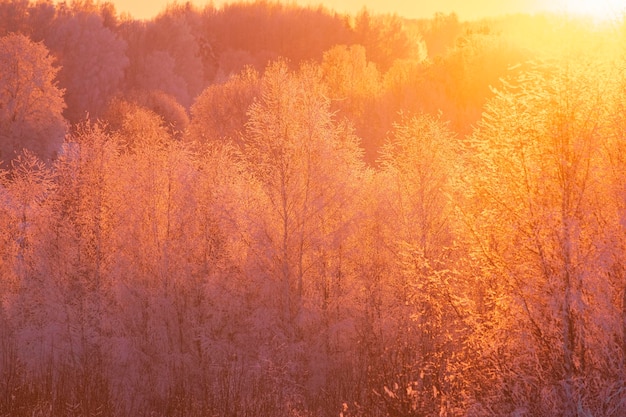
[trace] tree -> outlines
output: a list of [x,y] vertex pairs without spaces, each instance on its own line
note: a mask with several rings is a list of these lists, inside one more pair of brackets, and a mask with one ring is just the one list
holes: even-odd
[[454,13],[447,15],[440,13],[436,13],[432,18],[418,21],[417,26],[426,44],[429,58],[434,61],[438,57],[445,56],[448,49],[453,47],[456,39],[462,32],[462,25],[459,21],[458,16]]
[[420,250],[427,259],[436,260],[451,244],[451,210],[449,196],[455,175],[450,163],[456,159],[455,150],[458,146],[458,142],[454,135],[444,123],[430,115],[421,115],[412,117],[405,116],[404,120],[396,125],[389,140],[382,149],[380,161],[384,174],[389,177],[392,188],[396,194],[393,218],[400,220],[398,239],[419,245]]
[[379,401],[391,409],[419,415],[441,414],[460,393],[450,379],[463,344],[466,328],[461,312],[467,286],[456,270],[459,262],[459,251],[455,246],[455,218],[452,198],[457,175],[459,142],[444,123],[428,114],[410,117],[404,116],[403,121],[397,124],[381,152],[381,181],[385,186],[381,194],[386,203],[385,236],[383,240],[392,264],[387,272],[387,285],[394,298],[390,316],[397,333],[393,335],[381,360],[377,377]]
[[[136,87],[142,87],[147,90],[161,90],[174,96],[185,108],[189,108],[198,94],[202,91],[206,84],[205,69],[202,53],[202,46],[203,42],[200,37],[199,25],[197,13],[188,2],[185,6],[171,6],[163,13],[147,24],[144,48],[147,56],[142,76],[144,79],[135,80],[141,84]],[[181,87],[181,91],[174,91],[167,87],[172,83],[170,77],[176,80],[177,87]],[[212,68],[206,68],[207,72],[211,72]]]
[[11,0],[2,0],[0,3],[0,36],[5,36],[11,33],[20,32],[25,29],[28,18],[29,7],[30,5],[30,0],[21,0],[17,1]]
[[259,94],[259,74],[253,69],[248,67],[240,73],[232,76],[224,83],[211,85],[204,90],[196,100],[191,109],[192,119],[188,134],[189,138],[201,142],[207,142],[224,139],[231,140],[238,144],[242,145],[243,137],[247,120],[247,111],[254,99]]
[[62,115],[65,105],[63,99],[63,91],[56,86],[55,79],[58,69],[53,66],[53,60],[45,46],[40,43],[34,43],[22,34],[13,34],[0,38],[0,158],[6,165],[22,148],[27,148],[46,161],[52,159],[60,149],[67,127]]
[[137,102],[160,116],[173,137],[180,138],[187,128],[189,124],[189,117],[185,108],[176,101],[175,97],[159,90],[147,92],[138,92],[129,97],[133,99]]
[[[437,60],[431,68],[431,81],[439,85],[448,102],[447,108],[442,109],[447,118],[451,120],[456,131],[463,134],[469,133],[471,125],[480,118],[481,111],[487,99],[492,97],[490,86],[496,84],[502,76],[512,76],[522,68],[518,65],[526,60],[526,53],[503,34],[493,33],[489,26],[468,29],[464,36],[457,38],[456,43],[441,60]],[[487,61],[491,64],[487,66],[482,64]]]
[[140,91],[131,92],[124,96],[118,96],[110,101],[102,118],[107,122],[108,129],[113,130],[117,130],[121,129],[128,112],[134,112],[136,107],[139,106],[151,111],[160,117],[171,135],[175,138],[180,138],[186,130],[189,123],[189,118],[185,109],[176,101],[174,97],[161,91]]
[[245,65],[251,65],[261,71],[270,61],[280,56],[292,59],[294,63],[310,60],[319,60],[323,52],[335,45],[350,43],[352,34],[346,16],[332,12],[322,7],[303,7],[272,2],[237,2],[224,5],[219,11],[214,9],[206,13],[207,19],[204,25],[212,41],[212,47],[219,62],[220,72],[227,77],[232,70],[238,71]]
[[[48,268],[48,257],[41,237],[47,234],[50,218],[52,214],[51,196],[55,187],[51,170],[31,152],[26,150],[11,161],[11,177],[5,177],[2,186],[7,191],[8,199],[4,201],[6,209],[12,218],[10,234],[12,231],[15,256],[12,260],[15,273],[14,292],[10,294],[11,306],[9,313],[16,328],[16,336],[21,360],[25,362],[31,372],[39,373],[43,364],[48,364],[55,368],[66,353],[72,350],[67,348],[70,342],[63,328],[64,313],[62,304],[58,301],[60,294],[54,284],[57,277],[54,271]],[[59,348],[55,352],[54,345]]]
[[75,9],[62,9],[46,35],[45,42],[58,58],[62,66],[59,72],[59,83],[66,89],[67,117],[71,122],[77,122],[88,116],[95,119],[99,117],[110,99],[121,86],[125,70],[129,63],[126,53],[126,43],[122,40],[110,29],[104,26],[103,18],[95,11],[81,9],[79,4],[74,4]]
[[356,43],[364,46],[371,60],[383,71],[388,70],[396,59],[402,59],[415,58],[420,56],[423,48],[421,40],[411,39],[405,28],[403,20],[396,15],[372,15],[367,9],[363,9],[356,17],[354,23],[354,30]]
[[[608,347],[621,329],[618,323],[622,308],[615,301],[621,289],[613,286],[610,277],[611,246],[603,243],[613,227],[605,221],[609,212],[604,202],[608,197],[603,180],[606,176],[606,165],[602,150],[606,144],[605,128],[606,108],[602,98],[606,94],[605,63],[582,59],[575,63],[566,58],[553,64],[537,65],[497,91],[496,97],[488,103],[482,119],[472,138],[472,148],[475,153],[469,185],[475,206],[468,207],[476,221],[471,229],[486,265],[503,282],[500,306],[508,317],[515,316],[521,325],[506,319],[493,328],[492,340],[499,340],[503,357],[496,355],[494,366],[502,388],[513,397],[510,404],[499,403],[503,410],[527,409],[536,414],[549,415],[577,415],[581,409],[596,415],[604,407],[615,407],[614,403],[601,405],[591,399],[603,395],[591,394],[599,386],[609,389],[620,377],[619,354]],[[594,379],[597,385],[591,386],[585,382]]]
[[359,45],[337,45],[324,53],[320,66],[322,74],[322,80],[327,88],[332,108],[339,110],[339,115],[348,118],[354,125],[357,133],[362,139],[368,162],[374,162],[380,145],[380,141],[384,134],[380,126],[379,109],[375,107],[376,102],[380,95],[382,88],[380,75],[375,64],[367,60],[365,47]]
[[257,277],[263,307],[258,309],[256,326],[268,327],[272,338],[265,342],[273,346],[272,359],[284,367],[297,357],[302,358],[280,379],[292,378],[315,394],[332,382],[330,376],[333,372],[344,372],[354,358],[348,358],[343,347],[355,343],[357,337],[354,315],[358,289],[347,260],[352,248],[359,243],[353,238],[359,213],[355,203],[359,194],[363,168],[358,142],[349,125],[335,122],[320,77],[319,67],[312,65],[302,67],[297,71],[290,71],[284,61],[269,65],[262,79],[260,95],[250,108],[243,153],[247,169],[252,175],[257,204],[250,213],[251,221],[250,232],[253,240],[250,251],[249,275]]

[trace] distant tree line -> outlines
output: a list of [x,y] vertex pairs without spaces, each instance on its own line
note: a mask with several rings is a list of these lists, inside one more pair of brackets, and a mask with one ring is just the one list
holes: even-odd
[[[45,47],[52,60],[47,64],[56,75],[56,87],[62,90],[65,104],[62,113],[69,126],[87,120],[102,120],[113,124],[111,104],[123,99],[163,112],[165,119],[177,112],[175,128],[182,132],[186,127],[184,113],[173,109],[180,106],[189,111],[201,95],[226,95],[216,107],[229,108],[231,77],[237,77],[242,70],[263,72],[268,63],[281,57],[288,59],[291,69],[303,62],[323,63],[327,83],[332,91],[332,108],[351,121],[362,140],[368,163],[374,164],[385,137],[401,111],[442,112],[455,131],[465,134],[480,115],[482,105],[490,94],[488,86],[506,73],[509,66],[524,58],[525,50],[496,31],[483,30],[487,23],[461,22],[453,15],[437,15],[432,19],[417,21],[393,16],[372,14],[365,9],[355,16],[341,15],[321,7],[303,7],[275,2],[245,2],[198,8],[190,4],[172,4],[153,20],[141,21],[126,15],[119,16],[111,3],[95,3],[89,0],[55,4],[50,1],[2,0],[0,4],[0,35],[21,34]],[[58,135],[35,136],[31,139],[40,142],[42,153],[49,140],[58,149]],[[22,148],[3,145],[5,165]],[[220,125],[232,127],[239,109],[234,116],[222,115],[215,121]],[[550,25],[537,19],[533,24]],[[219,128],[217,134],[232,133]],[[42,158],[52,157],[48,154],[38,153]]]

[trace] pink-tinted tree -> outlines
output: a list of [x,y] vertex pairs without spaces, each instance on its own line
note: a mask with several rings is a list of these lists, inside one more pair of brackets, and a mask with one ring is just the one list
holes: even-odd
[[25,35],[13,34],[0,38],[0,159],[6,164],[10,161],[25,147],[46,161],[55,157],[61,146],[67,127],[62,114],[65,107],[62,90],[57,87],[55,79],[58,70],[53,63],[53,59],[44,45],[30,41]]
[[67,109],[65,113],[70,122],[77,122],[87,117],[96,119],[100,116],[110,98],[119,90],[128,62],[126,55],[126,43],[104,25],[102,16],[94,11],[82,9],[78,4],[71,8],[62,8],[46,35],[45,43],[57,57],[62,67],[59,73],[59,83],[66,91]]
[[[280,385],[292,378],[317,393],[328,381],[328,372],[333,369],[345,371],[338,362],[337,348],[356,337],[350,314],[353,303],[342,303],[357,289],[346,268],[346,241],[352,232],[356,214],[351,199],[356,195],[362,168],[358,143],[350,128],[333,120],[329,102],[323,93],[319,70],[316,66],[306,66],[295,72],[290,71],[285,62],[279,61],[270,65],[262,78],[260,96],[250,108],[243,152],[247,167],[254,180],[257,204],[250,213],[252,242],[248,269],[258,282],[262,305],[255,318],[256,325],[268,329],[273,362],[285,366],[297,356],[304,358],[280,378]],[[289,389],[289,395],[302,395],[302,391]],[[316,349],[306,348],[313,343]]]

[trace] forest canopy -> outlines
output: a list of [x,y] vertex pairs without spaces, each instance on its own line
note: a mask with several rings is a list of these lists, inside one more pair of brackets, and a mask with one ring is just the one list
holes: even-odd
[[173,3],[151,21],[118,14],[111,3],[0,0],[0,416],[253,416],[260,417],[537,416],[626,416],[626,20],[602,22],[562,15],[515,15],[470,22],[447,13],[419,20],[362,11],[355,15],[270,1],[238,2],[202,7]]

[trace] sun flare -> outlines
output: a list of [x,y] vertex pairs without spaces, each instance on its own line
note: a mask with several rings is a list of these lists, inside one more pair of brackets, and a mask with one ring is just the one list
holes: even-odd
[[622,0],[554,0],[551,9],[553,12],[575,15],[587,16],[596,20],[607,21],[618,20],[624,13],[626,9],[626,3]]

